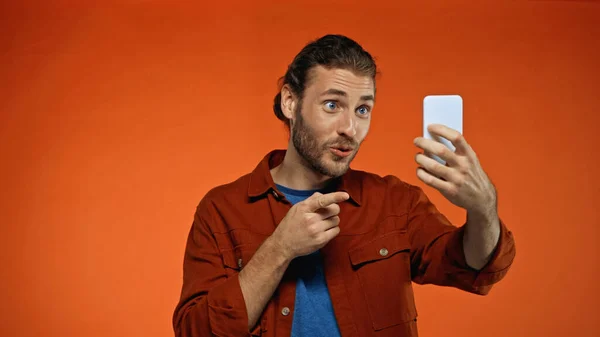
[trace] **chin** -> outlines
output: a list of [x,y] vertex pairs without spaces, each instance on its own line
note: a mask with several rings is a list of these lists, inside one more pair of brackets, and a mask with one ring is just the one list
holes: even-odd
[[346,158],[340,161],[336,161],[328,159],[327,161],[323,163],[322,168],[323,166],[325,172],[320,172],[326,175],[335,178],[339,177],[345,174],[349,169],[349,165],[350,161]]

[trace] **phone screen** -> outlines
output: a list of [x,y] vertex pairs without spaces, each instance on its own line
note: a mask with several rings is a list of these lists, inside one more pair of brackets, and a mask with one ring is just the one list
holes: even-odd
[[[435,139],[427,130],[428,125],[433,124],[441,124],[456,130],[463,135],[463,101],[461,95],[427,95],[423,101],[423,138],[433,139],[445,145],[453,151],[455,151],[455,149],[451,142],[444,138]],[[445,165],[445,161],[432,154],[432,158]]]

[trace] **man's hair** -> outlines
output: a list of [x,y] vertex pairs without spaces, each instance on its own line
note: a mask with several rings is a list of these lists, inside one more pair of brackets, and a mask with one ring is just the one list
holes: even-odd
[[286,74],[280,80],[280,88],[279,93],[275,96],[273,108],[276,117],[282,121],[289,127],[289,120],[283,113],[281,109],[281,87],[286,84],[290,87],[292,92],[297,96],[301,103],[306,85],[309,80],[309,74],[310,70],[319,65],[331,70],[335,68],[349,70],[359,75],[370,76],[374,82],[377,71],[375,62],[372,56],[366,51],[355,41],[343,35],[326,35],[307,44],[296,56],[293,61],[288,67]]

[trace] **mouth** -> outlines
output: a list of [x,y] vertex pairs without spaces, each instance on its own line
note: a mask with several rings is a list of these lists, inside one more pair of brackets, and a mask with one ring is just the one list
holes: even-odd
[[348,157],[354,150],[354,148],[349,146],[345,146],[341,145],[342,146],[334,146],[330,147],[331,152],[335,155],[339,157]]

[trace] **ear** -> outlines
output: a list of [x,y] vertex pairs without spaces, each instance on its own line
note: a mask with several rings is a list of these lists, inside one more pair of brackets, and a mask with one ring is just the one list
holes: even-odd
[[297,97],[293,93],[290,88],[288,84],[285,84],[281,90],[281,109],[284,115],[289,119],[293,119],[294,115],[295,108],[297,103]]

